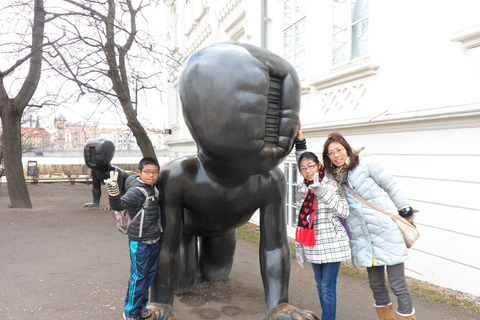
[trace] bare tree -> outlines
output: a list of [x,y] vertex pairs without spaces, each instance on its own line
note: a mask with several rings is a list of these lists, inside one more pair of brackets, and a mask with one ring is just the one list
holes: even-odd
[[138,91],[152,89],[159,90],[160,74],[162,67],[162,59],[167,56],[160,52],[158,44],[150,37],[149,33],[138,29],[139,19],[143,19],[144,25],[148,26],[148,22],[142,14],[146,9],[152,10],[164,2],[155,0],[142,0],[138,1],[126,0],[82,0],[62,0],[64,6],[52,8],[55,19],[53,23],[58,33],[63,32],[65,37],[54,45],[55,50],[49,54],[48,64],[65,80],[75,83],[79,90],[79,97],[93,93],[99,97],[98,103],[109,103],[116,108],[119,104],[127,120],[127,124],[133,133],[144,156],[156,157],[153,146],[144,127],[137,117],[138,97]]
[[[127,119],[127,124],[135,135],[138,144],[145,156],[155,156],[152,145],[141,123],[137,118],[137,99],[132,102],[131,93],[136,97],[139,91],[158,87],[158,75],[161,69],[161,55],[155,42],[149,38],[148,32],[138,32],[137,27],[137,19],[146,7],[158,5],[157,0],[138,0],[138,4],[135,8],[131,0],[108,0],[104,1],[88,0],[62,0],[63,7],[50,7],[45,11],[44,0],[24,1],[17,0],[0,5],[0,24],[9,24],[19,40],[2,42],[6,39],[3,35],[0,44],[0,115],[3,130],[3,160],[11,204],[15,208],[32,208],[22,168],[21,121],[22,115],[29,106],[40,106],[54,103],[60,94],[56,92],[51,96],[46,95],[43,103],[35,103],[32,98],[39,85],[42,68],[42,57],[46,59],[48,66],[68,81],[72,81],[78,86],[77,97],[90,93],[95,93],[113,105],[120,105]],[[45,29],[48,23],[49,32],[47,37]]]
[[[31,41],[26,37],[22,38],[18,43],[8,43],[13,48],[20,57],[4,70],[0,70],[0,114],[3,130],[3,152],[5,171],[8,181],[8,190],[12,208],[32,208],[23,171],[21,159],[22,152],[21,139],[21,123],[22,115],[25,109],[30,102],[37,88],[40,78],[42,66],[42,55],[44,44],[45,13],[43,0],[35,0],[33,4],[33,23],[27,28],[31,31],[24,34],[31,34]],[[5,82],[6,78],[11,76],[23,66],[29,63],[29,66],[25,76],[20,80],[21,76],[17,77],[18,88],[14,83],[7,87]],[[12,91],[16,91],[16,94],[11,94]]]
[[[4,135],[0,134],[0,180],[1,180],[4,174],[5,169],[4,166],[3,148],[3,136]],[[0,184],[1,186],[1,181]]]

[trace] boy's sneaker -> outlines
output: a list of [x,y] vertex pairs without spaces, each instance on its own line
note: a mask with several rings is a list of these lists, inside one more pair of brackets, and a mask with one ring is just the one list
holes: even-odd
[[125,313],[123,313],[123,319],[126,320],[138,320],[132,317],[127,317],[126,318]]
[[144,318],[150,317],[153,313],[152,311],[145,308],[146,309],[142,308],[140,310],[140,315],[143,319]]

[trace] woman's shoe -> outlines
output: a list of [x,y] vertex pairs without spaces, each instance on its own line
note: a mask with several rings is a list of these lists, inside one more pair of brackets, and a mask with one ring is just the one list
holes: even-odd
[[390,305],[380,307],[375,305],[376,310],[378,317],[379,320],[395,320],[395,316],[392,303],[388,304]]
[[413,313],[411,315],[407,315],[399,314],[397,310],[397,319],[400,320],[416,320],[417,318],[416,314],[415,309],[413,309]]

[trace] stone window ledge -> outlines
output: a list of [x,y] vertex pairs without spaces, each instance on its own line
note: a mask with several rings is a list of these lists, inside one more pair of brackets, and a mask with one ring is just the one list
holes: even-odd
[[477,25],[470,28],[462,30],[456,33],[455,34],[451,41],[456,42],[461,42],[463,47],[469,49],[471,49],[480,46],[480,25]]
[[376,74],[379,67],[379,65],[371,62],[369,59],[366,59],[340,67],[341,68],[332,69],[331,73],[317,78],[312,80],[312,82],[308,84],[316,89],[316,90],[320,90],[342,84],[356,80],[368,77]]

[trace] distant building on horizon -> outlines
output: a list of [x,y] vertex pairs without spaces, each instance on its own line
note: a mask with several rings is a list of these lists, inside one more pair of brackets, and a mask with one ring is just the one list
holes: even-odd
[[[41,127],[38,118],[35,124],[30,118],[29,127],[22,127],[22,147],[24,152],[35,151],[82,151],[87,141],[97,138],[104,138],[113,142],[115,146],[116,150],[140,150],[132,131],[128,128],[101,128],[97,122],[86,123],[74,122],[69,122],[61,113],[54,121],[55,128],[53,135]],[[165,131],[161,129],[146,129],[147,134],[150,139],[155,150],[162,150],[168,148],[165,142]]]
[[91,139],[99,137],[100,129],[97,122],[87,123],[82,124],[78,122],[75,123],[71,122],[67,122],[66,118],[61,113],[59,117],[54,119],[55,133],[54,131],[52,142],[52,150],[71,151],[82,150],[86,142]]
[[52,143],[51,139],[51,135],[48,131],[41,127],[22,127],[21,130],[22,145],[22,149],[24,152],[40,150],[43,150],[51,148]]
[[[28,122],[28,126],[21,127],[21,135],[22,151],[27,152],[40,150],[44,150],[50,148],[52,144],[52,137],[50,133],[45,128],[41,127],[39,117],[34,121],[31,114]],[[3,135],[0,134],[0,140],[2,139]]]

